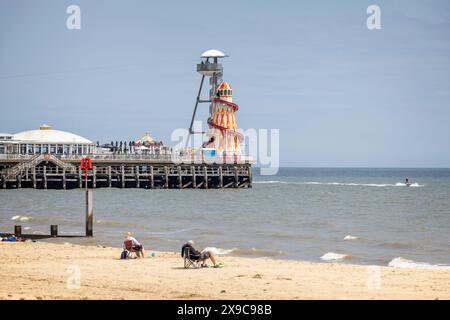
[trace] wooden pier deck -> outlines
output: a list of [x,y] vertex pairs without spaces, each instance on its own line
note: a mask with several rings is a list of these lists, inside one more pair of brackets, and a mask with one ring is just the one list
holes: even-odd
[[[252,184],[252,171],[251,162],[247,160],[229,159],[220,162],[192,161],[188,159],[174,161],[168,157],[148,157],[130,156],[92,156],[93,169],[88,172],[88,188],[135,188],[158,189],[177,189],[192,188],[196,189],[223,188],[250,188]],[[65,159],[52,156],[40,155],[26,158],[18,158],[0,159],[0,189],[23,188],[48,189],[72,189],[85,187],[85,180],[84,173],[79,167],[79,158],[70,158]]]

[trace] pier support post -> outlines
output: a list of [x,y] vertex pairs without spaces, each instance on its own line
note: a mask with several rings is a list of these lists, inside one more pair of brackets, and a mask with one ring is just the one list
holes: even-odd
[[21,237],[22,235],[22,226],[20,225],[15,225],[14,228],[14,235],[17,237]]
[[183,186],[182,183],[182,177],[181,166],[179,166],[177,167],[178,173],[178,179],[179,187],[181,190]]
[[87,190],[86,191],[86,237],[92,237],[93,235],[93,190],[89,189]]
[[121,187],[124,188],[125,188],[125,170],[124,165],[121,165]]
[[135,168],[135,173],[136,187],[139,188],[140,188],[140,182],[139,171],[139,167],[138,164]]
[[80,169],[78,169],[79,173],[79,180],[78,178],[79,182],[78,180],[79,184],[79,188],[82,189],[82,170]]
[[219,166],[218,170],[219,178],[219,187],[222,188],[223,188],[223,177],[222,166]]
[[204,185],[205,189],[208,189],[208,177],[207,168],[208,167],[204,166]]
[[92,176],[93,178],[92,177],[93,181],[93,188],[96,188],[96,166],[93,166]]
[[36,166],[33,166],[32,171],[32,179],[33,187],[35,190],[37,186],[36,179]]
[[66,172],[66,168],[63,168],[63,189],[66,190],[67,185]]
[[250,166],[249,165],[248,170],[249,182],[248,187],[251,188],[252,186],[252,167]]
[[166,166],[164,166],[165,178],[165,188],[167,189],[169,186],[169,182],[168,167]]
[[43,175],[44,185],[44,189],[47,189],[47,168],[44,164],[43,171]]
[[239,178],[238,173],[238,169],[235,165],[234,169],[235,177],[235,188],[238,188],[239,186]]
[[112,186],[112,170],[111,166],[108,166],[108,187],[111,188]]
[[154,187],[154,175],[153,166],[150,166],[150,188],[153,189]]
[[50,228],[50,233],[51,237],[57,237],[58,235],[58,226],[56,225],[51,225]]
[[192,182],[193,188],[197,188],[196,177],[195,170],[195,166],[191,166],[192,176]]
[[21,171],[17,177],[17,188],[20,189],[22,184],[21,185],[22,177],[22,173]]

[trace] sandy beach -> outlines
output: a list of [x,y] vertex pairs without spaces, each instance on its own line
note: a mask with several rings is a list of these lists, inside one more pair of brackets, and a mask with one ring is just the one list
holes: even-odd
[[[219,259],[225,264],[225,268],[184,269],[182,260],[178,252],[155,252],[155,256],[142,259],[119,260],[120,248],[55,244],[41,242],[11,243],[2,242],[0,246],[0,299],[450,299],[450,270],[397,269],[388,267],[372,268],[366,266],[330,263],[318,263],[224,256]],[[79,287],[68,279],[79,267],[80,273],[80,283]]]

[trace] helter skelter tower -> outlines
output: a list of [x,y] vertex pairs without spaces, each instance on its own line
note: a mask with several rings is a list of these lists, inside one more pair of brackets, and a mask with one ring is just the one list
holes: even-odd
[[[238,105],[232,102],[232,89],[228,83],[222,81],[223,71],[223,67],[217,60],[228,56],[217,50],[207,50],[201,56],[202,62],[197,65],[197,71],[202,77],[196,101],[189,131],[190,134],[205,134],[208,139],[202,147],[215,148],[218,155],[235,155],[240,153],[240,144],[244,137],[237,130],[237,125],[235,116],[235,112],[239,109]],[[192,128],[197,108],[199,103],[210,103],[210,114],[207,122],[209,127],[208,132],[194,132]],[[205,100],[201,99],[201,93],[205,77],[209,77],[210,85],[209,99]]]

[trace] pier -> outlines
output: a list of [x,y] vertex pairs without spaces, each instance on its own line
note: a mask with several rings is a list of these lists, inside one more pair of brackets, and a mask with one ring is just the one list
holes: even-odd
[[[223,67],[219,60],[228,56],[224,52],[212,49],[202,53],[196,71],[202,76],[191,120],[186,148],[175,150],[154,139],[147,133],[139,139],[131,141],[117,141],[101,145],[74,133],[58,130],[47,124],[43,124],[36,130],[28,130],[14,134],[0,133],[0,189],[18,189],[23,188],[46,189],[106,188],[183,189],[187,188],[202,189],[250,188],[252,184],[252,160],[243,149],[244,138],[237,125],[236,116],[239,106],[233,100],[233,90],[228,82],[223,81]],[[209,103],[208,130],[199,132],[195,131],[193,125],[199,103]],[[92,168],[86,176],[79,164],[82,159],[88,160]],[[205,78],[209,79],[210,87],[207,98],[201,98],[202,90]],[[200,135],[201,146],[189,145],[191,135]]]
[[[244,157],[231,157],[212,162],[201,159],[184,158],[174,159],[169,155],[87,155],[92,159],[93,169],[89,171],[87,178],[88,188],[133,188],[156,189],[183,189],[187,188],[202,189],[250,188],[252,184],[252,176],[251,159]],[[84,172],[79,168],[80,156],[61,156],[46,154],[38,155],[9,155],[5,157],[0,157],[0,189],[9,189],[31,188],[38,189],[73,189],[85,187]]]

